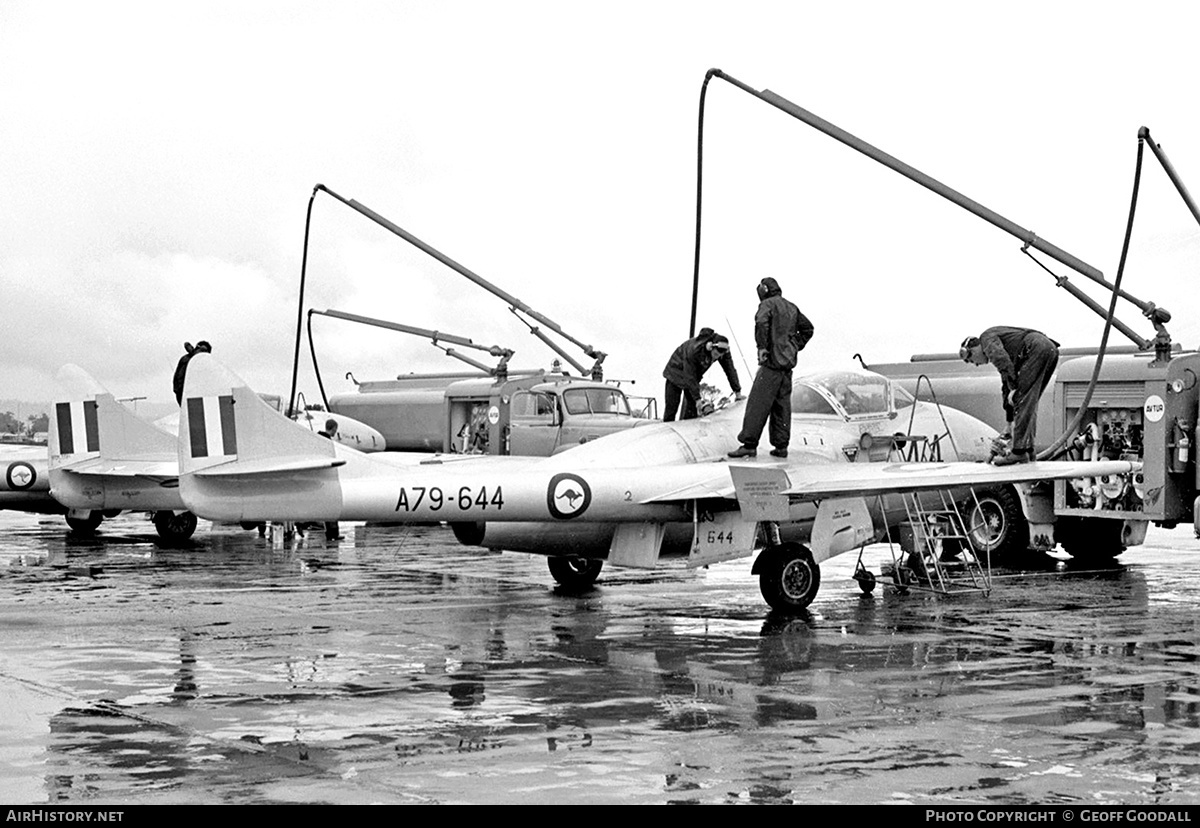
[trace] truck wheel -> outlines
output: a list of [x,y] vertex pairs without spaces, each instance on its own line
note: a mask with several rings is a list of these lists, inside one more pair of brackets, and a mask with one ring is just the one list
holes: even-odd
[[1114,519],[1065,517],[1060,519],[1056,525],[1056,535],[1060,544],[1077,562],[1107,562],[1123,552],[1126,547],[1123,540],[1124,520]]
[[549,570],[557,583],[568,590],[581,590],[592,586],[597,579],[603,567],[603,560],[571,556],[552,556],[547,558]]
[[103,514],[99,511],[91,511],[84,517],[75,517],[69,514],[64,517],[71,531],[74,533],[82,535],[92,535],[100,525],[103,519]]
[[968,538],[979,556],[986,556],[991,565],[1002,565],[1025,554],[1029,548],[1029,528],[1017,495],[1011,487],[982,490],[973,498],[968,499],[963,513]]
[[795,613],[807,607],[816,596],[820,585],[820,569],[807,548],[798,543],[789,542],[764,550],[755,566],[759,573],[761,594],[773,609],[786,613]]
[[153,522],[160,537],[167,541],[178,542],[186,540],[191,537],[197,526],[197,517],[188,510],[177,514],[170,510],[162,510],[154,513]]

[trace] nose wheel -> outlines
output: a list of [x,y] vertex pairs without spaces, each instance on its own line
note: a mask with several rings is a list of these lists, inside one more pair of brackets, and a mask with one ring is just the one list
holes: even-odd
[[877,581],[873,573],[866,569],[860,559],[853,577],[864,594],[870,594],[874,591]]

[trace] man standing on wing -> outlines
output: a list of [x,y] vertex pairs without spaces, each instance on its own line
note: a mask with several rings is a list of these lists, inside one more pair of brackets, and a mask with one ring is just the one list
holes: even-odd
[[756,288],[760,303],[755,318],[755,335],[759,367],[747,400],[742,429],[738,436],[741,447],[729,453],[730,458],[756,457],[758,443],[769,418],[770,423],[769,438],[773,448],[770,454],[775,457],[786,458],[790,441],[792,372],[796,364],[798,354],[812,337],[814,330],[813,325],[793,303],[783,298],[780,287],[773,277],[765,277]]

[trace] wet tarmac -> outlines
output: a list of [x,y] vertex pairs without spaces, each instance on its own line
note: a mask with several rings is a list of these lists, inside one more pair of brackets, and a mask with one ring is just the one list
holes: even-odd
[[[96,539],[70,538],[61,519],[0,511],[0,800],[8,804],[337,803],[629,803],[1188,804],[1200,802],[1200,547],[1190,528],[1151,531],[1147,545],[1126,553],[1112,569],[1083,571],[1045,556],[1025,571],[996,571],[991,595],[862,594],[852,579],[853,553],[823,564],[821,593],[806,616],[784,619],[768,612],[746,559],[692,572],[680,566],[653,571],[605,570],[597,587],[580,596],[556,592],[543,558],[461,548],[447,529],[343,525],[344,539],[328,545],[320,532],[290,548],[241,529],[204,523],[187,548],[161,547],[148,520],[136,515],[107,520]],[[875,570],[887,547],[870,548]]]

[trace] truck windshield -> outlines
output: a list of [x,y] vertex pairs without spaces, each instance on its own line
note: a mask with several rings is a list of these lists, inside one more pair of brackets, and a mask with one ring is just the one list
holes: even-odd
[[597,414],[630,416],[629,406],[623,393],[613,389],[595,388],[585,389],[568,389],[562,395],[567,412],[574,415],[583,414]]

